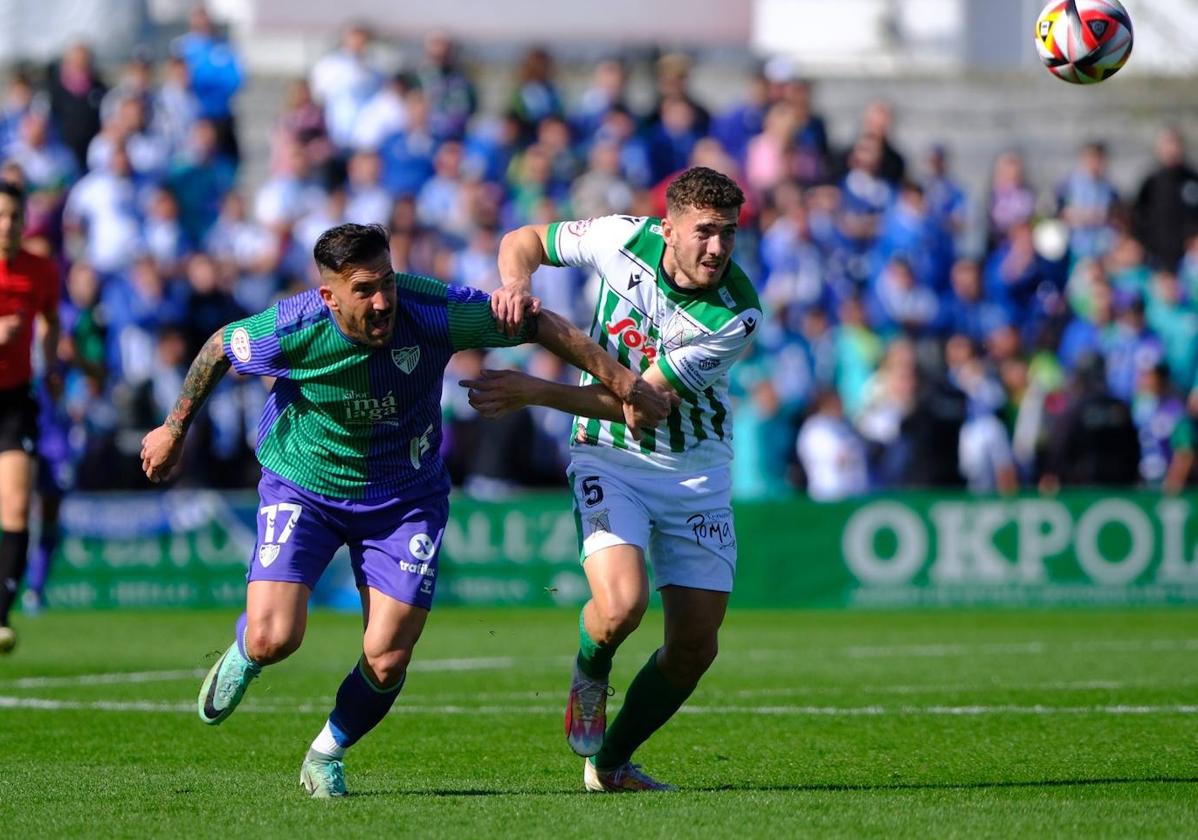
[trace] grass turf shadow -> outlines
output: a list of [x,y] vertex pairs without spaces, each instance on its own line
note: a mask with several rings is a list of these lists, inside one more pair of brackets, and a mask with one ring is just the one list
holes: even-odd
[[[681,788],[677,793],[771,792],[859,792],[921,790],[971,790],[1037,788],[1060,788],[1111,785],[1154,784],[1198,784],[1198,776],[1159,776],[1155,777],[1133,777],[955,782],[897,782],[870,784],[826,783],[792,784],[751,784],[690,787]],[[443,788],[427,790],[388,788],[351,791],[349,798],[404,796],[439,797],[560,796],[580,796],[589,793],[579,788],[555,790],[505,789],[461,789]]]
[[772,791],[787,792],[853,792],[919,790],[954,790],[1040,788],[1141,784],[1198,784],[1198,776],[1158,776],[1154,777],[1135,777],[987,781],[959,782],[895,782],[858,784],[838,783],[820,783],[772,785],[736,784],[691,788],[686,790],[699,792],[753,791],[764,792]]

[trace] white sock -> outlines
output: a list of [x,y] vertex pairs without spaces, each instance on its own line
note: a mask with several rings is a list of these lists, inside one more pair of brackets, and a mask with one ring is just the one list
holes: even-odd
[[338,744],[335,739],[331,729],[330,725],[326,720],[326,724],[311,745],[312,750],[337,759],[343,758],[347,749]]

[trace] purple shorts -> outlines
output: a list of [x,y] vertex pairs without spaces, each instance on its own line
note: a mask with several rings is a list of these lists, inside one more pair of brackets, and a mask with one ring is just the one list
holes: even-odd
[[341,545],[347,545],[357,586],[368,586],[402,602],[427,609],[431,608],[435,588],[439,550],[448,515],[448,499],[442,491],[425,496],[368,501],[339,500],[309,491],[265,469],[259,484],[260,506],[257,519],[257,543],[246,579],[302,583],[312,590]]

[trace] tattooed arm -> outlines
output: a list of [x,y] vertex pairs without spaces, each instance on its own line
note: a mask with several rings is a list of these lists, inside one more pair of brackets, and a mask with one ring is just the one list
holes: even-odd
[[163,424],[150,432],[143,438],[141,454],[143,469],[151,482],[158,483],[168,476],[182,452],[184,437],[206,399],[231,365],[223,351],[223,327],[209,338],[191,365],[182,385],[179,397]]

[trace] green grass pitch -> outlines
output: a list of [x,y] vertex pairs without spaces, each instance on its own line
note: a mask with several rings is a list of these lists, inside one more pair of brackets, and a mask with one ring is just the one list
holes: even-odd
[[[356,659],[360,623],[351,615],[314,612],[303,649],[290,660],[267,670],[231,719],[216,729],[200,725],[193,710],[201,672],[232,635],[233,615],[211,612],[50,614],[18,621],[22,645],[0,663],[0,835],[6,839],[64,837],[624,837],[635,838],[844,836],[849,837],[1178,837],[1198,831],[1198,615],[1189,610],[866,613],[731,611],[719,659],[685,710],[636,755],[647,771],[682,788],[674,794],[599,796],[581,790],[581,762],[565,746],[560,719],[576,628],[575,612],[444,609],[434,612],[396,712],[349,754],[346,773],[352,796],[344,801],[308,801],[297,784],[299,762],[325,717],[339,681]],[[622,688],[660,639],[661,615],[653,612],[617,657],[613,685]]]

